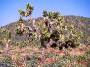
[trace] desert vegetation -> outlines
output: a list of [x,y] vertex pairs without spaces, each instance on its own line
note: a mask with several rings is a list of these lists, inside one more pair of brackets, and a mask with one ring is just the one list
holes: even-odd
[[[59,12],[43,10],[42,16],[41,18],[33,19],[32,16],[31,16],[34,9],[34,7],[30,4],[28,3],[25,10],[20,9],[18,12],[19,12],[20,16],[19,20],[13,24],[9,25],[10,26],[5,26],[0,28],[0,67],[90,67],[90,39],[89,35],[90,35],[88,32],[89,30],[84,26],[87,26],[83,24],[85,20],[85,22],[90,22],[90,18],[84,18],[80,19],[80,17],[76,17],[76,18],[73,16],[67,17],[69,16],[64,16],[59,13]],[[70,22],[69,20],[70,17],[71,17]],[[88,23],[88,29],[89,27],[90,23],[89,25]],[[72,18],[74,18],[74,20],[73,20]],[[27,18],[26,20],[24,19]],[[76,22],[75,19],[77,20]]]

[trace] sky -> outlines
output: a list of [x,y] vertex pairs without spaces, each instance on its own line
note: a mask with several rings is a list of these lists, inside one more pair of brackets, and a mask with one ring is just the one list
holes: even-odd
[[72,15],[79,16],[90,17],[90,0],[0,0],[0,26],[3,26],[12,22],[14,22],[18,20],[19,19],[19,15],[18,10],[21,9],[25,9],[25,5],[28,3],[30,3],[32,6],[33,4],[34,10],[32,14],[32,17],[37,18],[37,17],[41,17],[42,16],[42,12],[43,10],[52,11],[57,11],[61,13],[59,14],[66,15]]

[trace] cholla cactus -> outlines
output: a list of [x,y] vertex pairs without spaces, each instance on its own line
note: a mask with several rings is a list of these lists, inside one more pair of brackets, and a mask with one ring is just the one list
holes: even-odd
[[77,28],[76,28],[74,24],[70,23],[64,21],[64,17],[62,16],[57,17],[59,18],[58,23],[57,21],[58,26],[57,24],[57,30],[61,32],[62,33],[62,37],[60,34],[60,38],[63,39],[65,40],[63,41],[67,40],[65,41],[70,40],[74,39],[76,41],[74,42],[80,43],[82,39],[84,36],[82,31],[81,31]]
[[19,11],[18,11],[21,16],[24,17],[25,15],[25,11],[24,11],[20,9]]
[[43,10],[43,17],[47,17],[52,20],[55,19],[57,19],[59,15],[59,12],[49,12],[45,10]]
[[20,18],[18,22],[19,22],[18,28],[16,29],[16,33],[21,35],[22,33],[23,35],[25,25],[24,24],[23,22],[25,21],[21,18],[29,16],[32,14],[33,8],[29,3],[26,5],[26,10],[24,11],[20,9],[18,12],[19,12],[21,17]]
[[18,22],[19,22],[17,25],[17,29],[15,30],[16,32],[16,34],[22,35],[23,34],[25,29],[23,28],[25,27],[23,19],[22,20],[21,16]]
[[31,15],[33,10],[33,6],[32,6],[28,3],[26,6],[26,10],[24,11],[20,9],[18,12],[19,12],[22,17],[26,17]]
[[[54,40],[55,39],[59,38],[57,39],[59,39],[59,41],[65,42],[69,40],[74,40],[75,43],[80,43],[83,37],[83,35],[82,31],[79,31],[79,29],[75,27],[75,25],[71,23],[66,22],[63,15],[62,17],[59,13],[60,12],[51,12],[53,11],[49,12],[45,10],[44,9],[43,14],[44,20],[42,20],[44,21],[40,20],[35,24],[36,28],[36,31],[32,33],[34,34],[35,32],[35,36],[38,36],[35,38],[40,38],[38,39],[42,38],[42,34],[44,39],[44,36],[46,38],[50,38],[51,34],[53,34],[54,30],[55,31],[59,32],[59,35],[57,38],[55,34]],[[19,11],[21,15],[25,16],[26,17],[31,15],[33,10],[33,7],[28,3],[26,6],[26,11],[22,11],[22,10]],[[22,25],[20,28],[21,29],[23,29]],[[23,21],[21,20],[20,20],[21,22]],[[46,18],[47,16],[47,20]]]
[[[64,18],[64,16],[62,16],[57,12],[45,12],[49,15],[47,15],[50,20],[51,20],[50,23],[54,22],[55,23],[51,24],[51,29],[50,30],[54,29],[55,30],[59,32],[60,33],[59,38],[60,41],[64,42],[70,40],[75,40],[73,42],[77,43],[75,44],[80,44],[82,39],[84,36],[82,31],[81,31],[77,28],[76,28],[74,24],[66,22]],[[52,34],[52,32],[49,33]]]
[[47,11],[45,10],[43,10],[43,17],[47,17],[48,15]]
[[33,10],[33,6],[28,3],[26,6],[26,14],[25,15],[26,17],[31,15]]
[[28,3],[26,6],[26,10],[31,13],[32,13],[33,9],[33,6],[32,5]]

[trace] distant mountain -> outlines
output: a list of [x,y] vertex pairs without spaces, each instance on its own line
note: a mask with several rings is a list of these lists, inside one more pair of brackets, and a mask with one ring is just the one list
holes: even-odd
[[[77,28],[85,33],[85,40],[87,44],[90,44],[90,18],[83,17],[79,16],[64,16],[64,19],[66,23],[73,23]],[[10,32],[11,30],[11,34],[13,35],[11,35],[13,40],[19,41],[20,40],[25,40],[29,38],[27,37],[18,37],[20,36],[16,37],[15,34],[16,36],[15,31],[15,29],[18,22],[16,22],[18,21],[14,22],[2,27],[3,28],[5,28],[9,30]],[[28,21],[25,21],[24,24],[28,26],[32,26],[31,25]],[[42,19],[44,18],[40,17],[36,19],[35,18],[36,22],[37,22],[41,20],[44,20]],[[32,21],[31,20],[31,22],[32,22]],[[26,35],[25,34],[25,36],[26,36]]]

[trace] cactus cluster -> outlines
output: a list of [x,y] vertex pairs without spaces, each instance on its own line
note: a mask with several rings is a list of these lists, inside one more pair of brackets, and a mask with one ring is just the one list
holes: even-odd
[[[34,41],[37,40],[38,37],[38,42],[40,42],[39,45],[41,42],[41,46],[46,47],[59,47],[59,49],[62,49],[64,47],[66,48],[71,47],[75,47],[79,44],[81,43],[82,39],[84,36],[82,31],[81,31],[76,27],[75,26],[75,25],[66,21],[65,22],[64,16],[60,15],[59,12],[53,12],[55,11],[51,12],[53,11],[50,12],[45,10],[43,10],[43,14],[42,17],[43,15],[43,20],[41,20],[37,22],[35,20],[35,23],[30,21],[28,21],[32,24],[32,28],[31,26],[32,30],[28,32],[33,34],[29,36],[33,36],[32,40]],[[24,28],[28,27],[24,25],[24,23],[18,23],[21,24],[17,26],[19,27],[16,31],[17,34],[23,34],[24,30],[25,31],[27,30]],[[33,7],[29,4],[27,4],[26,7],[26,13],[27,11],[31,12],[30,14],[30,16],[33,10]],[[20,18],[19,22],[25,22]],[[27,31],[30,30],[29,27]]]

